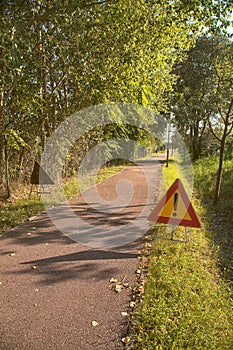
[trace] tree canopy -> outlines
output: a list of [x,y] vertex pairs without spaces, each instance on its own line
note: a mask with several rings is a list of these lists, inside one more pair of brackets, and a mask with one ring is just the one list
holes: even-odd
[[233,68],[233,45],[232,40],[223,34],[211,36],[207,35],[199,37],[195,46],[189,52],[187,59],[176,65],[174,70],[178,77],[171,100],[172,108],[177,125],[189,144],[194,159],[200,157],[202,153],[206,154],[219,151],[219,165],[216,184],[215,197],[215,204],[219,196],[225,147],[228,140],[232,142],[233,116],[233,78],[232,74]]
[[231,1],[196,0],[191,2],[184,0],[169,1],[123,0],[96,1],[68,0],[59,2],[52,0],[43,2],[38,0],[16,1],[5,0],[0,3],[1,23],[1,52],[0,65],[1,69],[0,116],[0,150],[1,178],[3,179],[6,155],[4,151],[8,146],[8,156],[11,163],[11,178],[27,178],[37,153],[43,149],[46,140],[61,122],[75,112],[89,106],[111,101],[125,101],[151,106],[159,113],[168,109],[168,97],[173,88],[175,77],[171,72],[175,62],[181,62],[189,48],[194,45],[197,35],[204,30],[223,30],[227,25],[227,15],[231,10]]

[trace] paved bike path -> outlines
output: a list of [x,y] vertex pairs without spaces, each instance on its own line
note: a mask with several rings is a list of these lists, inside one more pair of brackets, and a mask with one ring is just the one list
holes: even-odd
[[[127,325],[127,318],[123,312],[128,312],[132,289],[137,284],[137,276],[135,272],[138,268],[140,251],[143,245],[143,239],[138,239],[119,248],[106,249],[101,247],[106,241],[106,233],[103,241],[97,236],[85,245],[73,241],[55,227],[45,212],[28,222],[2,235],[0,243],[0,350],[7,350],[100,350],[123,349],[121,340]],[[121,225],[128,227],[128,223],[134,222],[141,215],[138,225],[143,225],[154,203],[161,176],[161,164],[154,158],[147,161],[142,162],[139,167],[133,166],[126,169],[97,185],[98,191],[105,200],[110,202],[117,199],[116,189],[117,183],[123,179],[132,185],[133,193],[127,206],[119,209],[119,204],[117,212],[90,208],[85,202],[84,198],[80,195],[71,200],[70,204],[76,214],[86,222],[108,232],[110,238],[113,227]],[[111,278],[128,283],[129,287],[118,293],[109,288]],[[145,175],[145,168],[149,178]]]

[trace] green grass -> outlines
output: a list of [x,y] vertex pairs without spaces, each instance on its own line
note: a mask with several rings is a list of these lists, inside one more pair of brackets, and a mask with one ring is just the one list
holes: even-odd
[[34,196],[30,199],[22,198],[18,199],[11,203],[7,203],[1,206],[0,209],[0,233],[1,233],[25,221],[32,216],[40,212],[44,209],[43,205],[39,199]]
[[202,211],[205,218],[207,228],[207,233],[213,244],[218,250],[219,265],[226,279],[233,281],[233,233],[232,229],[233,225],[233,218],[232,214],[233,202],[233,159],[225,159],[223,167],[222,186],[221,185],[220,197],[217,205],[213,205],[214,192],[215,188],[215,180],[218,164],[218,160],[213,157],[211,158],[207,158],[197,161],[194,166],[195,170],[195,187],[201,201],[203,209]]
[[[211,206],[214,197],[216,180],[216,175],[218,167],[218,158],[212,157],[198,160],[194,165],[195,173],[195,187],[198,192],[201,199],[207,204]],[[225,210],[233,207],[233,190],[232,186],[233,182],[233,159],[229,159],[224,161],[223,170],[222,183],[219,202],[217,207],[214,208],[218,211],[221,210]]]
[[[200,200],[192,200],[202,222],[202,229],[191,229],[189,244],[160,240],[153,240],[148,270],[148,277],[145,288],[142,305],[135,311],[136,321],[134,329],[133,350],[165,350],[198,349],[229,350],[233,349],[233,308],[232,291],[228,282],[223,279],[219,269],[219,249],[214,244],[206,217],[207,210]],[[169,176],[168,183],[172,183],[176,176],[174,166],[171,162],[169,168],[163,167],[165,177]],[[202,191],[207,189],[201,182],[196,184],[196,190],[200,191],[200,197],[206,198]],[[178,236],[183,233],[184,228],[178,227],[175,232]],[[166,233],[167,229],[163,227],[160,232],[160,236]],[[206,166],[202,169],[203,175],[202,179],[205,179]],[[195,171],[200,171],[200,162],[197,169],[195,164]],[[212,174],[207,176],[211,182]],[[208,172],[213,168],[210,164]]]
[[169,159],[169,165],[167,168],[164,164],[163,180],[161,184],[160,185],[160,196],[171,186],[174,181],[178,178],[182,181],[182,183],[185,188],[187,193],[191,193],[192,191],[192,181],[193,173],[191,165],[189,162],[183,162],[180,158],[179,154],[174,154],[174,156],[170,156]]
[[[33,195],[29,199],[29,189],[25,190],[25,187],[22,186],[21,193],[22,191],[22,199],[19,192],[16,198],[11,202],[3,203],[0,207],[0,233],[4,232],[17,225],[24,222],[32,216],[37,214],[44,210],[44,206],[41,200],[37,195]],[[63,188],[65,195],[67,199],[77,195],[80,191],[77,179],[76,178],[72,178],[64,183]],[[104,179],[115,174],[126,166],[116,166],[114,167],[108,167],[100,169],[97,176],[97,182],[103,181]],[[89,184],[88,180],[86,183]]]
[[145,296],[137,330],[137,344],[135,344],[134,349],[162,349],[225,349],[227,350],[232,349],[233,332],[232,327],[233,318],[232,311],[233,304],[226,286],[220,284],[216,274],[216,267],[213,261],[204,242],[199,239],[199,244],[194,245],[187,247],[183,245],[166,241],[161,241],[153,246],[153,253],[151,257],[149,271],[149,280],[146,286]]

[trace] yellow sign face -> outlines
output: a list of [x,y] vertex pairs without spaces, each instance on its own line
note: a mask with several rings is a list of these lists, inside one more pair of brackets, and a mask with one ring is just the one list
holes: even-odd
[[165,195],[148,217],[148,221],[152,221],[184,226],[199,227],[201,226],[193,207],[188,197],[180,180],[176,179]]
[[187,210],[187,208],[178,190],[176,190],[176,191],[168,200],[165,204],[161,211],[158,214],[158,216],[161,216],[170,218],[174,217],[174,218],[182,220],[183,219],[187,220],[191,220],[191,218]]

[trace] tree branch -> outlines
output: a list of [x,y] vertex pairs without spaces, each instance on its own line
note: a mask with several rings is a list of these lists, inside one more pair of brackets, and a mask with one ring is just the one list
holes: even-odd
[[66,76],[66,73],[65,73],[58,82],[52,91],[52,94],[56,91],[59,86],[63,81]]
[[226,120],[228,120],[229,117],[233,106],[233,95],[232,98],[227,112],[226,116]]
[[[232,98],[227,112],[226,117],[227,123],[229,119],[230,118],[230,114],[232,110],[233,106],[233,96]],[[227,131],[227,136],[230,134],[233,128],[233,119],[232,119],[229,123],[228,126],[229,124],[230,128],[228,132]],[[233,115],[232,117],[233,118]]]
[[97,1],[90,3],[85,4],[85,7],[89,6],[98,5],[102,5],[103,4],[112,2],[112,0],[103,0],[101,1]]
[[220,142],[221,142],[221,138],[218,137],[214,131],[212,126],[210,120],[208,120],[208,124],[211,132],[216,139]]

